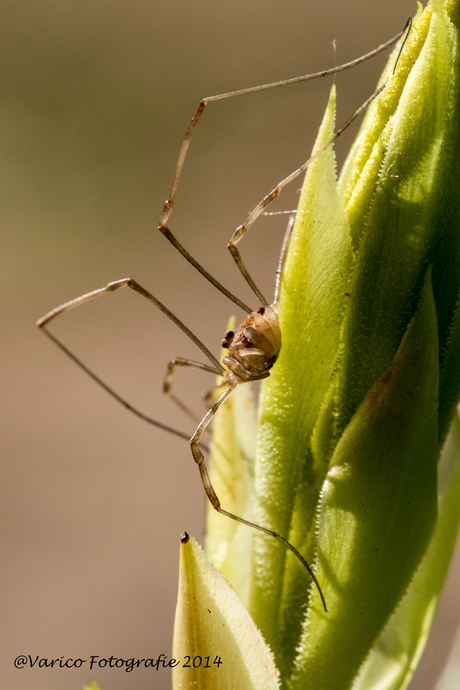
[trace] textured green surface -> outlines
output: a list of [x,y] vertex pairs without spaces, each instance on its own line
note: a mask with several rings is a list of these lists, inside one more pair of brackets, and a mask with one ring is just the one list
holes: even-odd
[[[393,75],[394,52],[385,73],[391,77],[381,97],[373,105],[344,170],[338,193],[332,149],[308,170],[286,268],[281,301],[283,345],[280,361],[263,389],[255,486],[259,502],[257,519],[287,535],[311,562],[319,556],[318,574],[331,610],[324,619],[315,593],[314,607],[304,621],[311,586],[298,564],[278,546],[257,537],[249,608],[276,654],[284,678],[290,674],[300,631],[304,625],[303,654],[297,660],[299,687],[316,687],[326,679],[325,668],[336,670],[337,678],[328,678],[329,687],[347,687],[404,592],[428,544],[436,515],[436,463],[459,393],[459,329],[456,314],[460,283],[458,259],[460,197],[459,188],[460,135],[458,107],[458,35],[440,1],[418,18]],[[380,438],[369,435],[372,416],[363,401],[383,392],[378,388],[397,364],[407,368],[409,394],[396,389]],[[334,499],[323,489],[318,515],[318,497],[326,474],[344,462],[353,469],[345,484],[335,487]],[[409,326],[425,344],[412,371],[409,362],[401,362],[402,343],[413,340]],[[333,511],[325,498],[340,502],[340,492],[363,503],[363,510]],[[331,135],[333,124],[331,100],[317,143],[317,148]],[[345,601],[337,597],[329,577],[347,580]],[[381,558],[370,559],[365,540],[371,537]],[[351,424],[361,440],[350,456]],[[356,607],[360,592],[362,626],[349,607]],[[344,664],[330,663],[339,648],[344,650]],[[369,496],[374,496],[379,512],[369,514]],[[411,511],[404,511],[404,494],[411,495]],[[378,467],[385,467],[389,474],[384,481]],[[359,547],[354,530],[363,530]],[[396,439],[403,445],[395,451]],[[328,565],[323,560],[329,548]]]
[[[276,690],[279,686],[279,676],[270,651],[240,600],[221,574],[212,564],[192,537],[187,542],[181,544],[181,555],[178,602],[176,612],[173,652],[174,659],[183,660],[187,656],[192,657],[189,666],[181,662],[173,670],[173,690]],[[203,662],[195,666],[192,660],[200,656]]]
[[329,614],[323,612],[315,594],[306,623],[292,688],[326,688],[333,690],[349,687],[367,653],[403,594],[428,544],[435,524],[437,499],[436,485],[438,453],[437,434],[438,359],[436,317],[431,286],[431,276],[428,272],[419,309],[404,338],[393,363],[367,395],[337,444],[321,494],[318,518],[319,567],[317,572],[329,606]]
[[[305,527],[313,524],[319,488],[324,478],[326,467],[314,467],[308,452],[309,441],[336,361],[341,326],[351,278],[352,256],[345,214],[340,204],[336,187],[334,153],[331,147],[310,167],[307,181],[303,189],[284,274],[280,314],[283,341],[279,361],[263,388],[259,430],[258,462],[256,469],[256,491],[259,502],[255,520],[288,537],[292,528],[297,534],[291,536],[296,546],[311,560],[313,555],[314,534]],[[288,557],[288,573],[283,583],[287,552],[281,545],[269,539],[255,535],[255,553],[250,596],[250,610],[273,649],[293,649],[293,633],[298,635],[303,606],[307,603],[310,577],[294,558]],[[317,149],[330,138],[334,126],[335,94],[334,88],[315,147]],[[294,500],[299,484],[303,495],[301,509],[293,518]],[[289,608],[287,622],[283,622],[285,605]],[[331,262],[338,268],[332,276],[330,269]],[[293,603],[296,621],[291,620]]]
[[[383,74],[388,86],[372,105],[337,184],[333,148],[329,148],[308,168],[283,277],[280,314],[282,345],[280,358],[262,387],[254,484],[253,520],[287,537],[314,566],[327,601],[328,613],[323,612],[317,591],[300,563],[275,540],[254,532],[249,589],[243,588],[250,612],[275,655],[283,686],[295,690],[375,690],[400,690],[407,685],[425,643],[448,566],[460,515],[457,425],[444,444],[460,394],[460,221],[459,2],[437,0],[418,14],[394,73],[396,47]],[[315,149],[328,140],[334,129],[335,92],[333,88]]]
[[456,540],[460,518],[460,422],[456,415],[441,456],[438,471],[438,518],[434,535],[429,547],[403,599],[377,641],[353,685],[352,690],[403,690],[410,681],[425,646],[441,594]]

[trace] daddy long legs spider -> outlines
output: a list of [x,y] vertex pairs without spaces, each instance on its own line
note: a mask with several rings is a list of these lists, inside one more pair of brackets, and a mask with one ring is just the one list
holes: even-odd
[[[191,264],[222,293],[247,314],[238,328],[225,334],[221,345],[229,351],[222,364],[191,330],[154,296],[131,277],[111,282],[107,286],[94,290],[55,308],[40,319],[37,324],[62,350],[111,395],[133,413],[159,428],[189,440],[193,457],[199,468],[201,479],[207,496],[214,509],[223,515],[275,538],[291,551],[306,568],[317,588],[326,611],[326,604],[320,585],[311,567],[297,549],[280,534],[263,526],[253,523],[222,508],[210,480],[202,449],[202,436],[217,411],[239,384],[263,379],[269,376],[279,354],[281,346],[281,336],[278,318],[278,299],[283,261],[292,225],[290,220],[285,237],[278,267],[274,300],[270,303],[261,292],[243,262],[237,245],[255,221],[290,182],[297,178],[328,147],[333,143],[385,88],[385,83],[372,94],[316,153],[281,182],[255,206],[244,223],[237,228],[231,237],[228,246],[238,268],[262,306],[253,310],[216,280],[178,241],[166,224],[172,211],[181,174],[193,134],[205,107],[212,102],[242,95],[280,87],[343,71],[366,60],[392,45],[404,34],[404,30],[396,36],[373,51],[353,61],[328,70],[291,79],[214,96],[201,100],[192,118],[181,148],[174,175],[171,191],[160,218],[159,229],[182,255]],[[184,409],[183,404],[172,394],[171,385],[174,372],[180,367],[193,367],[223,377],[225,389],[203,418],[190,439],[186,434],[147,416],[120,396],[94,373],[57,338],[52,334],[47,326],[57,316],[92,299],[108,292],[114,292],[125,286],[130,288],[150,301],[170,319],[189,337],[208,359],[211,364],[205,364],[187,359],[175,358],[169,363],[163,390]]]

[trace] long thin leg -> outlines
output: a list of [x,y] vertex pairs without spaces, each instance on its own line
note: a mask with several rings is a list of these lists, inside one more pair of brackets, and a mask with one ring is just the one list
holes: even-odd
[[113,292],[126,286],[134,290],[149,300],[156,306],[182,330],[199,348],[212,363],[219,374],[224,375],[225,371],[223,367],[220,363],[196,335],[189,329],[165,306],[156,298],[133,279],[129,277],[112,282],[102,288],[92,291],[61,305],[54,309],[38,320],[36,325],[42,328],[53,319],[64,312],[91,300],[107,292]]
[[216,400],[216,396],[220,393],[219,392],[223,387],[228,386],[228,382],[226,379],[217,384],[210,389],[205,393],[202,396],[204,402],[207,407],[210,408],[212,407]]
[[[278,197],[282,189],[304,172],[352,123],[362,112],[366,110],[373,100],[385,89],[387,82],[380,86],[351,116],[317,152],[312,156],[300,167],[284,179],[268,194],[257,205],[249,215],[244,223],[235,230],[227,246],[243,276],[253,291],[264,306],[268,305],[267,301],[259,290],[242,260],[239,250],[236,246],[259,216],[263,213],[268,205]],[[412,24],[412,20],[410,17],[403,31],[399,34],[398,38],[406,32],[405,36],[395,62],[393,73],[394,73],[402,51],[407,40]]]
[[[196,109],[185,135],[176,165],[170,196],[165,203],[159,222],[159,229],[183,256],[208,280],[219,290],[236,304],[249,313],[250,309],[223,286],[198,263],[178,241],[166,225],[173,208],[180,178],[190,143],[199,120],[207,104],[216,101],[298,83],[336,73],[352,67],[366,60],[392,45],[403,35],[406,28],[392,39],[369,53],[348,63],[323,71],[290,79],[208,97],[201,101]],[[255,283],[245,266],[236,245],[254,221],[272,200],[278,196],[282,188],[306,169],[313,159],[280,183],[254,210],[245,223],[237,229],[230,240],[228,247],[240,271],[256,296],[263,305],[269,304]],[[336,139],[381,91],[377,91],[357,112],[336,135]],[[332,139],[323,149],[327,148],[335,139]]]
[[295,179],[307,169],[351,124],[370,104],[383,90],[387,84],[385,83],[370,96],[353,114],[316,153],[297,169],[284,179],[268,194],[263,198],[251,212],[244,223],[235,230],[227,246],[244,278],[263,305],[268,305],[268,302],[257,287],[254,282],[243,262],[238,248],[236,246],[256,220],[270,203],[279,196],[283,188]]
[[[90,369],[53,334],[43,324],[39,324],[41,328],[50,339],[86,373],[108,393],[128,410],[133,413],[138,417],[154,426],[183,439],[189,441],[190,437],[187,433],[181,431],[160,422],[150,417],[135,407],[115,391]],[[204,444],[201,444],[204,449],[209,450]]]
[[211,504],[216,511],[223,515],[275,538],[294,553],[309,573],[319,592],[323,605],[325,611],[327,612],[326,603],[319,583],[311,567],[294,546],[287,541],[284,537],[273,531],[251,522],[233,514],[223,509],[211,483],[204,457],[199,445],[202,435],[216,412],[234,390],[235,386],[230,384],[227,389],[207,413],[201,422],[190,440],[190,444],[193,457],[199,468],[202,481],[206,494]]
[[217,375],[221,374],[216,369],[204,364],[183,358],[173,358],[168,364],[166,373],[163,384],[163,392],[183,411],[196,422],[200,422],[200,418],[185,404],[172,392],[172,380],[175,373],[179,367],[194,367]]
[[244,311],[250,314],[253,310],[234,295],[218,281],[192,257],[188,251],[183,247],[168,228],[160,225],[159,229],[190,264],[194,266],[201,274],[223,294],[226,296]]
[[280,292],[281,286],[281,279],[284,267],[287,251],[289,245],[291,234],[295,221],[295,214],[292,214],[289,219],[287,228],[284,236],[276,274],[275,285],[275,291],[274,302],[277,303],[279,299]]
[[127,409],[142,419],[155,426],[189,441],[189,435],[153,419],[136,408],[116,392],[90,369],[55,336],[47,328],[48,323],[61,314],[75,307],[85,303],[108,292],[113,292],[125,286],[130,287],[151,301],[177,325],[183,330],[211,361],[215,367],[200,366],[202,368],[217,374],[223,374],[224,370],[222,366],[203,343],[171,312],[160,302],[131,278],[128,278],[113,282],[102,288],[92,291],[61,305],[49,312],[37,321],[37,326],[41,328],[51,340],[96,382]]
[[404,29],[394,37],[374,50],[350,62],[322,71],[280,81],[216,95],[202,99],[197,107],[188,127],[186,134],[181,147],[175,170],[170,194],[165,204],[160,218],[159,225],[160,230],[165,227],[174,205],[177,190],[184,163],[194,131],[202,114],[209,103],[247,94],[259,92],[303,82],[337,73],[353,67],[380,53],[393,45],[403,35]]

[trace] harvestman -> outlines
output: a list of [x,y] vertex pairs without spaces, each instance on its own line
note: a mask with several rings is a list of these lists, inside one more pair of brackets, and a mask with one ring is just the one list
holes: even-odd
[[[166,225],[173,208],[180,177],[193,133],[207,104],[216,101],[297,83],[339,72],[363,62],[394,44],[411,24],[410,19],[404,30],[389,41],[363,56],[351,62],[320,72],[264,85],[218,95],[201,100],[188,127],[177,161],[171,191],[160,218],[159,229],[182,255],[210,282],[240,308],[248,314],[236,331],[227,332],[221,344],[229,352],[221,364],[204,344],[165,306],[132,278],[118,280],[59,306],[42,317],[37,324],[56,344],[102,387],[128,409],[143,419],[154,425],[189,441],[193,457],[199,468],[202,481],[207,496],[213,507],[221,514],[273,537],[290,549],[306,568],[317,588],[325,610],[326,603],[318,581],[311,567],[294,546],[278,533],[237,516],[223,509],[211,483],[200,444],[203,434],[216,412],[239,384],[267,378],[280,352],[281,338],[278,316],[278,297],[283,261],[293,222],[291,218],[286,232],[276,277],[276,289],[273,303],[269,304],[251,277],[242,260],[237,244],[264,210],[280,193],[283,188],[301,174],[324,150],[330,146],[385,88],[384,83],[311,158],[278,184],[251,212],[244,223],[235,230],[227,245],[240,271],[262,305],[254,311],[225,288],[198,263],[178,241]],[[164,391],[184,410],[190,412],[173,394],[171,388],[172,377],[178,367],[187,366],[197,368],[223,377],[226,389],[205,415],[191,438],[186,434],[150,418],[120,396],[94,373],[45,327],[56,316],[107,292],[113,292],[125,286],[131,288],[149,300],[176,324],[198,347],[210,361],[211,365],[180,358],[173,359],[169,364],[164,382]]]

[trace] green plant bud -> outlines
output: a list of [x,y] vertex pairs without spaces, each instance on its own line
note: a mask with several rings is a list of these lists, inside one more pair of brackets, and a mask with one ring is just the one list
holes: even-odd
[[[271,537],[216,516],[210,517],[208,553],[242,598],[272,652],[283,689],[296,690],[403,690],[408,683],[428,637],[454,545],[460,519],[460,427],[455,411],[460,395],[460,0],[435,0],[422,11],[421,6],[400,55],[401,44],[394,49],[380,81],[386,87],[371,105],[337,183],[334,150],[329,147],[308,167],[284,270],[279,311],[282,345],[279,359],[261,389],[256,450],[254,454],[254,413],[246,395],[238,390],[216,417],[213,482],[224,507],[287,538],[314,568],[327,602],[327,614],[309,575],[292,553]],[[204,626],[207,589],[199,583],[195,600],[182,586],[177,625],[205,636],[218,634]],[[314,150],[319,150],[334,133],[335,91],[333,87]],[[215,596],[222,622],[235,604]],[[225,686],[206,685],[201,670],[195,677],[198,687],[247,687],[229,679]],[[265,649],[261,654],[268,689],[274,677]],[[189,563],[187,578],[198,583],[200,566]]]
[[279,686],[279,675],[269,649],[241,601],[222,575],[210,562],[193,538],[185,534],[181,546],[179,592],[176,613],[173,649],[173,657],[178,662],[173,669],[173,690],[200,690],[228,690],[233,687],[242,690],[276,690]]
[[[453,2],[448,7],[438,0],[417,18],[393,74],[397,50],[386,68],[387,85],[370,110],[337,186],[334,155],[329,148],[308,169],[284,274],[280,314],[283,344],[278,364],[263,387],[259,424],[255,521],[287,536],[311,563],[317,561],[317,574],[330,610],[326,615],[301,566],[277,544],[255,534],[249,609],[273,650],[282,677],[293,688],[348,688],[408,588],[434,533],[437,519],[437,463],[460,393],[460,339],[457,306],[460,290],[460,197],[459,193],[460,163],[458,28],[450,19],[455,15]],[[316,151],[332,136],[334,121],[334,92],[315,146]]]

